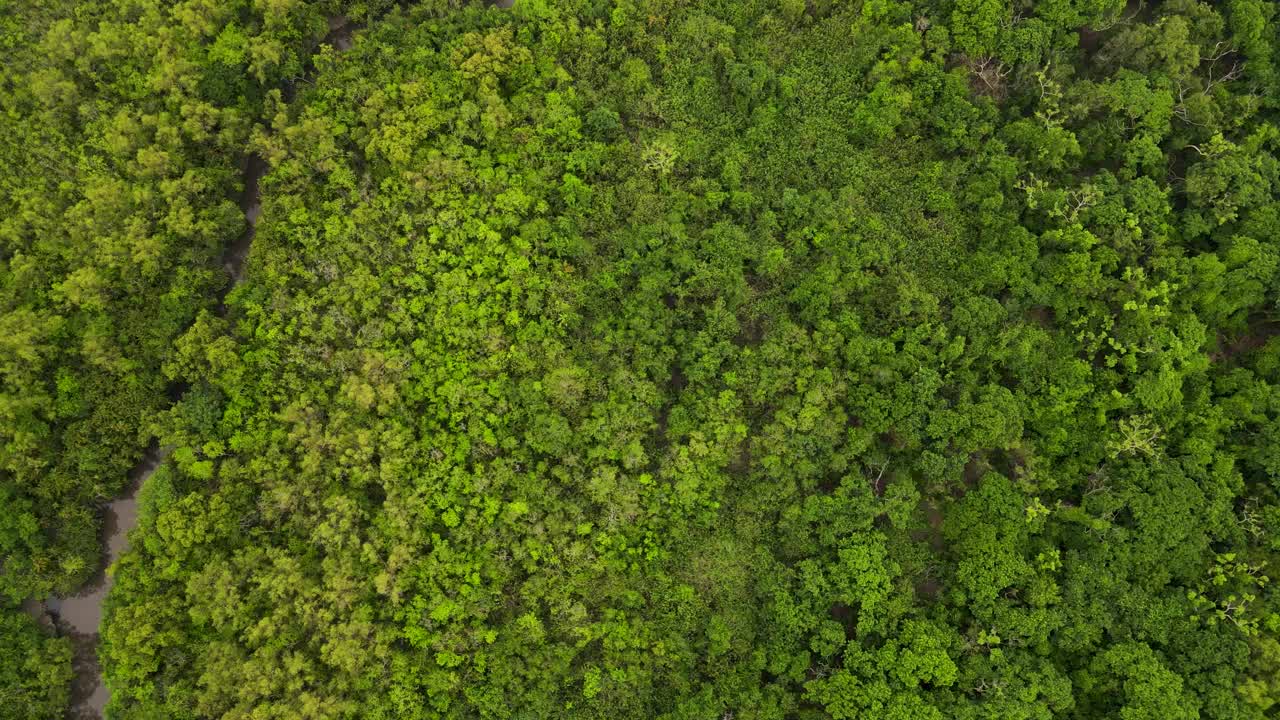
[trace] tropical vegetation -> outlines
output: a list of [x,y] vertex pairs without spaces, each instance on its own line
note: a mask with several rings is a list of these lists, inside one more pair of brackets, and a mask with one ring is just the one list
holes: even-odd
[[[507,11],[479,2],[347,3],[292,0],[50,3],[3,2],[5,163],[0,221],[0,587],[11,601],[72,591],[96,569],[98,511],[150,443],[170,453],[143,485],[131,549],[116,566],[101,637],[112,718],[352,718],[1077,718],[1263,720],[1280,714],[1280,598],[1269,579],[1280,552],[1280,92],[1276,2],[1068,0],[519,0]],[[268,167],[242,283],[220,264],[247,228],[239,203],[250,158]],[[59,645],[11,611],[0,619],[4,652],[69,664]],[[0,676],[0,709],[18,692],[57,701],[68,671]],[[339,18],[359,28],[346,52],[323,39]],[[26,701],[17,717],[56,716]]]

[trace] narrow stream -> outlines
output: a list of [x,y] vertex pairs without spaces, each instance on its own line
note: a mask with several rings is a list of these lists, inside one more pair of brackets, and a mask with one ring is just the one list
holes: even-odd
[[240,207],[246,219],[246,229],[238,239],[228,246],[224,254],[222,263],[224,270],[231,276],[232,287],[238,285],[243,279],[245,265],[261,211],[261,198],[260,181],[267,169],[265,161],[254,153],[246,158],[243,171],[245,189],[240,203]]
[[[114,581],[106,572],[121,556],[128,546],[128,534],[137,524],[137,492],[169,453],[153,444],[129,475],[130,481],[122,495],[105,507],[102,533],[103,561],[97,573],[76,595],[65,597],[52,597],[42,603],[29,600],[23,607],[43,625],[54,628],[58,635],[71,639],[73,650],[73,678],[69,719],[74,720],[100,720],[110,695],[102,680],[102,670],[97,656],[104,601]],[[244,164],[244,190],[240,203],[247,222],[246,229],[239,238],[227,247],[221,263],[231,279],[231,287],[240,284],[244,275],[244,267],[256,228],[261,206],[259,181],[268,168],[261,158],[251,154]],[[225,296],[219,300],[219,314],[226,314]]]
[[[122,495],[105,507],[102,531],[103,561],[94,577],[73,596],[53,597],[41,602],[32,598],[23,603],[23,609],[43,626],[71,640],[73,649],[73,678],[69,720],[101,720],[110,695],[102,679],[102,671],[97,654],[104,601],[114,581],[107,571],[122,555],[128,547],[128,534],[137,524],[137,492],[167,456],[168,451],[153,444],[129,474],[129,483]],[[261,194],[260,181],[269,168],[261,156],[249,155],[243,163],[244,190],[239,204],[247,223],[244,232],[225,249],[221,263],[231,280],[228,291],[243,282],[246,263],[261,212]],[[330,33],[321,41],[341,52],[353,46],[352,28],[344,16],[329,19]],[[217,303],[219,315],[227,314],[226,292]]]
[[[168,455],[168,451],[153,444],[129,475],[130,482],[121,496],[106,506],[102,531],[103,562],[95,576],[74,596],[52,597],[43,602],[30,598],[22,607],[41,624],[72,641],[74,675],[69,716],[70,720],[101,720],[109,697],[97,655],[104,601],[114,581],[107,571],[122,555],[128,547],[128,533],[137,523],[137,492]],[[247,260],[261,211],[260,180],[269,168],[261,157],[249,154],[243,165],[244,191],[239,204],[248,224],[242,235],[226,247],[221,264],[232,280],[227,292],[243,281]],[[320,42],[330,45],[339,53],[353,47],[353,33],[357,28],[345,16],[329,18],[329,34]],[[514,0],[490,0],[493,5],[503,9],[512,7]],[[218,302],[218,314],[226,315],[226,293]]]
[[143,459],[130,473],[130,482],[122,496],[105,507],[102,533],[104,550],[103,563],[93,578],[75,595],[61,598],[53,597],[42,603],[29,602],[26,607],[44,625],[53,627],[59,635],[69,638],[72,642],[74,679],[71,690],[71,719],[84,720],[99,718],[109,696],[103,683],[96,651],[99,639],[98,629],[102,619],[102,604],[113,582],[105,569],[118,560],[128,546],[127,532],[137,523],[137,491],[167,455],[154,445],[147,450]]

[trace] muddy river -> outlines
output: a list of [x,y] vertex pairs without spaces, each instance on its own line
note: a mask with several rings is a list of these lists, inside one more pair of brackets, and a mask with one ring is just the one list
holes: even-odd
[[[141,486],[163,461],[168,452],[153,446],[130,474],[130,481],[123,495],[105,507],[102,533],[103,561],[96,575],[74,596],[51,598],[43,602],[28,600],[22,607],[40,623],[72,641],[74,678],[72,688],[70,717],[74,720],[101,720],[109,695],[103,681],[97,651],[104,601],[113,583],[107,569],[119,559],[128,546],[128,532],[135,527],[137,520],[137,493]],[[232,288],[243,280],[245,267],[261,210],[260,180],[269,168],[261,158],[250,154],[243,163],[244,190],[240,200],[240,207],[246,219],[245,231],[225,249],[221,265],[229,276]],[[329,20],[330,32],[323,41],[340,52],[352,48],[354,27],[343,17],[336,17]],[[219,314],[226,314],[225,294],[218,304]]]
[[[72,683],[70,717],[74,720],[100,720],[109,697],[97,655],[104,600],[113,582],[105,570],[119,559],[128,546],[128,534],[137,524],[137,493],[141,486],[163,461],[168,452],[153,446],[130,474],[130,481],[123,495],[105,507],[102,533],[103,561],[96,575],[74,596],[51,598],[44,602],[28,601],[23,607],[42,624],[72,641],[74,678]],[[245,232],[225,250],[222,263],[234,286],[243,279],[244,268],[260,212],[260,196],[259,181],[268,168],[258,156],[250,156],[246,161],[244,171],[244,191],[240,204],[247,221]],[[226,314],[225,302],[219,301],[219,313]]]
[[44,625],[53,627],[60,635],[70,638],[73,648],[72,718],[88,720],[99,718],[109,696],[102,681],[96,652],[103,602],[113,582],[105,569],[118,560],[128,546],[127,532],[137,524],[137,492],[141,485],[161,463],[165,454],[153,446],[130,474],[130,482],[123,496],[107,505],[104,511],[103,536],[104,562],[94,577],[76,595],[50,599],[43,603],[28,602],[25,608]]
[[[22,607],[43,625],[72,640],[74,676],[69,717],[75,720],[101,720],[109,695],[103,681],[97,653],[104,601],[113,583],[107,569],[119,559],[128,546],[128,532],[135,527],[137,520],[137,493],[141,486],[167,456],[167,451],[153,446],[130,474],[130,481],[123,495],[105,507],[102,533],[103,561],[96,575],[75,596],[51,598],[43,602],[28,600]],[[247,222],[246,229],[224,252],[221,265],[231,278],[231,287],[241,283],[261,208],[259,183],[269,167],[259,156],[251,155],[243,162],[244,191],[239,204]],[[353,47],[353,33],[357,28],[344,17],[336,17],[329,20],[329,35],[322,41],[340,52]],[[496,0],[493,4],[502,8],[510,8],[514,0]],[[226,314],[225,296],[218,304],[220,314]]]

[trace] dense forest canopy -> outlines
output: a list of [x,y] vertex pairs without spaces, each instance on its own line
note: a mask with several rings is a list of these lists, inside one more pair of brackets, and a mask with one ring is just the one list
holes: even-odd
[[[5,169],[0,174],[0,588],[13,606],[0,613],[0,649],[33,670],[0,672],[0,710],[25,718],[58,717],[70,671],[67,647],[16,611],[20,599],[74,591],[97,567],[98,513],[151,442],[170,454],[143,486],[132,548],[116,566],[100,646],[114,718],[761,718],[1256,720],[1280,717],[1280,598],[1269,579],[1280,552],[1280,92],[1276,2],[1065,0],[519,0],[507,11],[479,2],[0,2]],[[241,200],[250,159],[268,167],[243,280],[235,284],[221,261],[246,231]],[[359,28],[345,52],[323,39],[337,20]]]

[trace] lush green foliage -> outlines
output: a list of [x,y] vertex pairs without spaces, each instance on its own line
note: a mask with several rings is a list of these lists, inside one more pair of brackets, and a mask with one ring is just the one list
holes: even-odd
[[[141,521],[111,597],[103,653],[119,718],[1220,718],[1264,720],[1280,708],[1280,602],[1267,576],[1280,551],[1279,185],[1275,2],[1173,0],[1144,7],[1108,0],[894,2],[890,0],[519,0],[513,12],[438,0],[380,12],[343,55],[321,46],[312,78],[291,98],[249,60],[204,85],[238,113],[222,144],[188,139],[182,167],[208,167],[202,206],[227,224],[158,241],[165,268],[151,284],[103,274],[97,296],[79,282],[101,232],[128,245],[129,214],[76,221],[91,174],[35,194],[46,226],[6,229],[5,246],[39,238],[60,261],[27,285],[19,251],[5,255],[6,316],[63,317],[28,364],[6,358],[6,402],[56,408],[61,376],[116,377],[92,359],[93,322],[152,323],[173,287],[189,294],[162,333],[111,345],[146,353],[148,411],[162,408],[165,383],[190,389],[152,424],[173,455],[143,488]],[[190,280],[234,233],[235,161],[248,149],[270,165],[246,280],[213,312],[214,279]],[[16,458],[77,458],[51,450],[113,406],[87,394],[39,450],[7,451],[5,477],[27,499],[46,482],[82,510],[97,492],[84,475]],[[178,65],[195,73],[240,41],[162,43],[207,55]],[[74,146],[134,172],[102,132]],[[10,114],[47,133],[62,126],[21,106]],[[214,39],[240,28],[230,13],[202,27]],[[168,97],[144,86],[123,108]],[[121,442],[91,448],[119,465]],[[11,535],[42,526],[15,512]],[[127,422],[120,438],[146,439]]]
[[0,608],[0,717],[16,720],[59,720],[67,715],[68,689],[72,673],[72,653],[70,643],[66,638],[52,638],[41,632],[34,620],[21,612]]
[[307,50],[329,30],[325,18],[337,10],[337,3],[276,3],[134,0],[52,3],[45,0],[1,0],[0,39],[6,58],[0,73],[0,111],[5,139],[0,149],[0,365],[0,499],[7,511],[0,525],[0,593],[12,598],[73,590],[98,568],[97,503],[119,492],[151,436],[151,418],[170,404],[161,365],[200,309],[212,307],[227,278],[219,258],[246,225],[236,200],[250,129],[262,113],[264,90],[302,73]]

